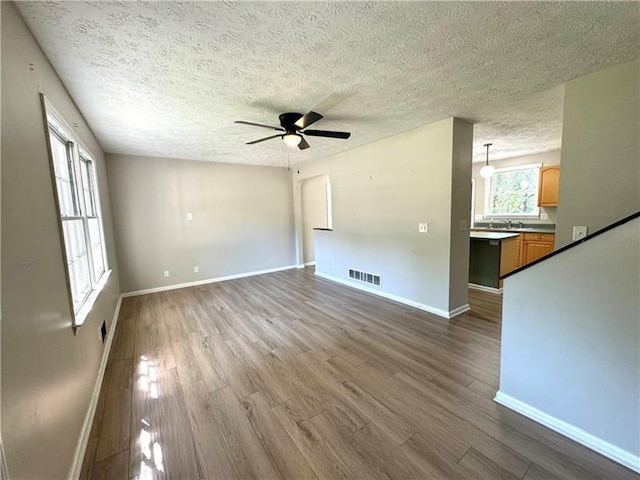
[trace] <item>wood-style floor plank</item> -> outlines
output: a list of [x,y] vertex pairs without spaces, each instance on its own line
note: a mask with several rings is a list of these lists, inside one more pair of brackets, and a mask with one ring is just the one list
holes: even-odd
[[98,462],[128,449],[130,438],[129,434],[132,396],[132,364],[131,359],[113,361],[108,370],[108,378],[103,386],[106,387],[105,400],[98,437],[98,443],[94,461]]
[[273,412],[261,392],[257,392],[242,399],[242,404],[253,428],[264,449],[270,456],[272,462],[276,467],[282,479],[313,479],[317,477],[304,457]]
[[469,291],[471,311],[449,320],[315,277],[307,268],[129,298],[123,302],[80,478],[165,479],[315,479],[324,478],[446,479],[636,479],[640,476],[576,443],[492,401],[499,381],[501,296],[479,291]]

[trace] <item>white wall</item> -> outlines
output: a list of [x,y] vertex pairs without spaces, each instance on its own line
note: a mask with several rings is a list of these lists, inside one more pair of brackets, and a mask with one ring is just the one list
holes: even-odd
[[323,175],[318,177],[308,179],[303,181],[301,187],[301,206],[303,230],[302,229],[303,241],[303,259],[304,263],[315,262],[315,233],[314,228],[328,228],[327,201],[327,185],[330,181],[328,177]]
[[[492,161],[490,156],[489,161],[496,169],[513,167],[523,165],[536,164],[540,163],[544,166],[561,164],[561,150],[555,150],[538,154],[522,156]],[[475,211],[475,215],[484,215],[485,207],[486,179],[479,175],[480,170],[485,163],[473,163],[472,176],[475,181],[475,197],[474,201]],[[541,213],[545,213],[550,217],[546,220],[534,219],[527,219],[525,223],[555,223],[557,215],[557,207],[550,207],[548,208],[541,208]]]
[[[65,478],[69,471],[96,380],[103,349],[98,333],[103,319],[110,326],[120,291],[112,230],[103,153],[88,127],[11,2],[1,2],[2,102],[1,108],[2,198],[1,232],[2,254],[2,436],[10,478]],[[84,324],[74,337],[49,163],[45,129],[39,95],[42,90],[69,123],[78,122],[76,133],[95,157],[103,215],[108,260],[113,272]]]
[[[115,155],[107,154],[107,163],[116,240],[123,291],[128,292],[294,265],[293,217],[290,173],[285,168],[264,167],[172,159]],[[163,277],[164,270],[170,271],[170,278]],[[187,220],[187,213],[192,213],[192,220]],[[199,266],[199,273],[194,273],[194,266]]]
[[587,226],[591,233],[633,213],[640,210],[640,59],[599,71],[566,83],[562,144],[562,173],[560,177],[559,203],[556,236],[556,248],[572,242],[572,227],[578,225]]
[[536,420],[549,416],[555,425],[569,424],[564,433],[575,433],[576,428],[584,432],[579,440],[587,440],[605,447],[627,463],[636,461],[636,468],[640,470],[640,280],[640,220],[636,219],[506,279],[504,284],[500,392],[511,405],[513,399],[542,413]]
[[[298,258],[301,259],[300,180],[324,174],[331,178],[333,216],[333,232],[319,232],[316,237],[316,272],[348,282],[348,269],[353,268],[382,276],[382,286],[379,291],[417,303],[444,315],[465,305],[468,279],[468,231],[458,230],[458,220],[469,220],[472,126],[457,119],[447,119],[321,160],[303,164],[299,175],[293,174],[298,246]],[[428,222],[430,232],[426,235],[418,233],[418,222]],[[454,174],[460,177],[460,185],[454,189]]]

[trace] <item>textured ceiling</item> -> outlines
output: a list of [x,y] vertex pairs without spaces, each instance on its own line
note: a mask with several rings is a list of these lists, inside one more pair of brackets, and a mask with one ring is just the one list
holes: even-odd
[[[560,148],[563,83],[573,78],[640,56],[640,3],[568,2],[382,2],[378,3],[314,2],[189,2],[20,2],[16,4],[106,152],[284,166],[289,153],[292,161],[320,158],[454,115],[475,122],[474,160],[483,160],[485,142],[494,142],[491,158],[503,158]],[[245,142],[272,134],[267,129],[232,124],[236,119],[277,125],[277,114],[283,111],[305,112],[312,108],[326,116],[312,128],[352,131],[351,140],[341,140],[307,137],[313,148],[303,151],[289,149],[278,139],[248,147]]]

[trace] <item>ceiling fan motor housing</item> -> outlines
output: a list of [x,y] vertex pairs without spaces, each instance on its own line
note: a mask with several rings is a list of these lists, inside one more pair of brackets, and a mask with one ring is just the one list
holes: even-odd
[[301,128],[294,123],[304,116],[302,114],[294,112],[286,112],[288,113],[283,113],[279,115],[280,125],[287,131],[297,131]]

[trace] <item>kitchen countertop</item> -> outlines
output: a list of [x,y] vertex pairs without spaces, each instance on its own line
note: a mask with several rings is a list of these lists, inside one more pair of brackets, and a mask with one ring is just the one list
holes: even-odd
[[470,231],[487,232],[505,232],[528,233],[548,233],[555,234],[555,228],[534,227],[514,228],[509,229],[505,228],[499,228],[477,227],[472,227]]
[[485,231],[479,232],[475,232],[473,230],[470,234],[470,239],[491,240],[504,240],[510,238],[518,237],[518,233],[509,233],[490,231],[492,232]]

